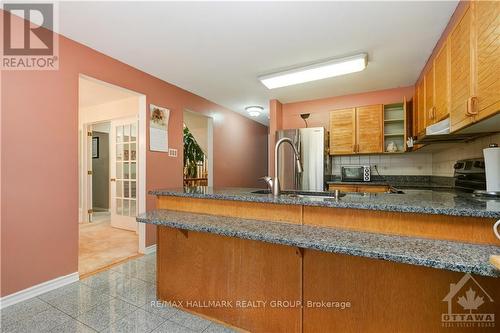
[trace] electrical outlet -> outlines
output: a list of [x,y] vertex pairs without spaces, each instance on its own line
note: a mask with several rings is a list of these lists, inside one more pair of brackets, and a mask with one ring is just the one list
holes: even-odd
[[171,157],[177,157],[177,149],[175,149],[169,148],[168,152],[168,156]]

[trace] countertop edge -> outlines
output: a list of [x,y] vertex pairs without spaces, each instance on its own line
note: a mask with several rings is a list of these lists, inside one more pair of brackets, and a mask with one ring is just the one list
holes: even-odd
[[[389,261],[452,271],[492,277],[500,277],[500,271],[497,270],[487,262],[488,266],[482,267],[479,265],[467,265],[459,263],[449,263],[438,260],[423,259],[413,258],[407,255],[402,255],[384,252],[370,251],[333,245],[326,248],[322,245],[304,241],[291,240],[267,235],[264,235],[249,231],[237,231],[224,229],[216,226],[199,225],[188,223],[150,218],[143,215],[136,217],[137,222],[169,227],[182,229],[191,231],[211,233],[223,236],[259,241],[282,245],[291,246],[331,253],[336,253]],[[272,223],[274,222],[259,221],[257,222]],[[361,234],[365,232],[358,232]],[[413,237],[408,237],[411,238],[418,239]]]
[[227,194],[210,194],[186,193],[164,190],[152,190],[147,193],[151,195],[162,196],[186,197],[190,198],[224,200],[232,201],[266,203],[292,205],[301,205],[314,207],[337,208],[347,208],[367,210],[384,211],[410,213],[421,213],[426,214],[471,217],[487,218],[496,219],[500,218],[500,212],[488,211],[480,211],[472,209],[446,208],[419,207],[404,205],[352,203],[332,202],[322,202],[307,201],[298,199],[286,198],[276,198],[265,196],[242,196]]

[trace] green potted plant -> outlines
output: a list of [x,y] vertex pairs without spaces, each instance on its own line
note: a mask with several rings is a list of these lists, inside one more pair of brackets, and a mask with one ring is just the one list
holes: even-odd
[[198,162],[203,162],[204,158],[204,154],[201,148],[192,134],[189,130],[188,127],[184,126],[183,134],[184,148],[184,170],[185,178],[195,178],[197,169]]

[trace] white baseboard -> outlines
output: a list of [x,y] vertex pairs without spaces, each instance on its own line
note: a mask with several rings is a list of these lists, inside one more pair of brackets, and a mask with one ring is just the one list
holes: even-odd
[[75,272],[65,276],[61,276],[56,278],[25,289],[9,295],[0,298],[0,309],[4,308],[9,306],[20,302],[37,296],[44,293],[61,287],[77,281],[79,280],[79,273]]
[[157,251],[156,250],[157,245],[155,244],[150,246],[149,246],[145,248],[144,254],[146,255],[151,254]]

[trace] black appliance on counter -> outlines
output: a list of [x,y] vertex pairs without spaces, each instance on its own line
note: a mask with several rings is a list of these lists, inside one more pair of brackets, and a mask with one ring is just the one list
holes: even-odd
[[371,182],[371,168],[368,164],[363,166],[341,166],[341,182]]
[[476,190],[486,190],[486,185],[485,164],[483,158],[478,158],[474,159],[469,159],[461,160],[457,161],[454,165],[454,182],[455,188],[459,190],[463,190],[468,192],[472,192]]

